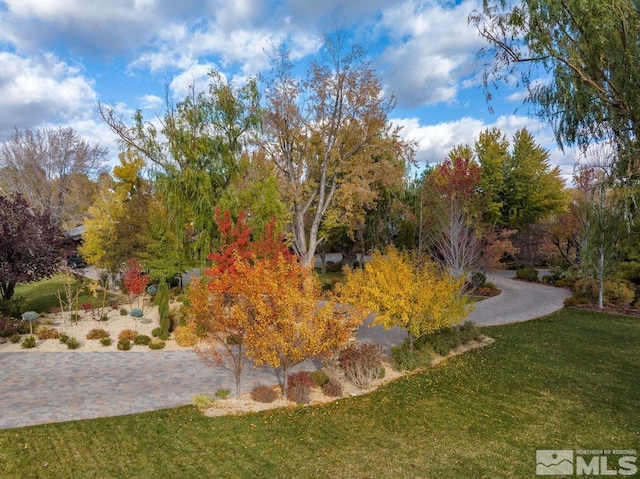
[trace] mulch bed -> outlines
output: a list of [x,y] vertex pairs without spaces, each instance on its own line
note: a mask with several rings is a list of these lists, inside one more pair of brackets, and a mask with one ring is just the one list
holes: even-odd
[[606,306],[606,305],[602,308],[598,308],[597,304],[578,304],[572,307],[589,311],[604,312],[610,314],[615,314],[636,317],[640,317],[640,309],[626,307]]

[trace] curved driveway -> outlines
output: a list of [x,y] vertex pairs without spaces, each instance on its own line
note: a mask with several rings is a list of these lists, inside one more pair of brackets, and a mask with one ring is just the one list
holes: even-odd
[[[168,351],[83,353],[79,352],[41,353],[35,352],[0,353],[0,429],[55,422],[130,414],[190,404],[196,393],[206,393],[213,396],[218,388],[234,389],[234,379],[226,370],[206,368],[192,351]],[[548,314],[560,308],[568,293],[561,289],[510,280],[514,272],[497,272],[488,277],[504,293],[500,295],[477,303],[469,318],[481,325],[493,325],[521,321]],[[406,337],[406,332],[398,328],[386,331],[382,328],[362,326],[358,332],[358,340],[379,343],[388,351],[392,345],[401,343]],[[248,365],[242,379],[244,392],[259,384],[277,384],[277,379],[270,370],[255,369]],[[301,369],[314,369],[320,365],[309,361],[297,366]]]
[[536,284],[514,280],[515,271],[493,271],[488,275],[487,280],[493,283],[502,291],[500,295],[477,302],[474,309],[467,319],[483,326],[497,325],[524,321],[547,315],[562,308],[565,299],[572,294],[564,289],[542,284]]

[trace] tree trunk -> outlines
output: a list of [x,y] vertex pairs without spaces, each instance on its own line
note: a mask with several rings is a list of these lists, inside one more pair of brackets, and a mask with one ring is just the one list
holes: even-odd
[[323,245],[321,250],[319,254],[320,255],[321,263],[321,271],[324,275],[326,272],[326,249],[323,241]]
[[605,254],[604,247],[600,247],[599,250],[598,279],[598,308],[603,310],[603,300],[604,280]]
[[15,290],[16,282],[3,281],[1,282],[0,283],[0,299],[5,300],[10,300],[14,294]]

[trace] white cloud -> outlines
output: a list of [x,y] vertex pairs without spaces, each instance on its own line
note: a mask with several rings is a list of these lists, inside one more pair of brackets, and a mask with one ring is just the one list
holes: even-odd
[[0,116],[0,135],[5,139],[15,127],[20,128],[43,124],[47,122],[68,122],[78,118],[85,118],[94,111],[97,96],[92,82],[83,76],[78,68],[68,65],[51,54],[28,58],[24,58],[8,52],[0,52],[0,63],[4,67],[0,71],[0,111],[9,112]]
[[163,105],[164,101],[163,99],[156,95],[144,95],[137,98],[138,102],[138,105],[141,110],[146,110],[155,112]]
[[457,5],[443,5],[432,0],[424,2],[407,1],[384,11],[380,27],[388,32],[391,44],[380,57],[385,80],[391,90],[395,92],[400,106],[409,107],[455,101],[460,88],[476,83],[469,78],[474,75],[475,63],[475,52],[480,48],[481,40],[475,31],[467,25],[467,18],[473,9],[479,6],[475,0],[469,0]]
[[175,77],[169,86],[174,98],[182,99],[189,95],[192,90],[197,94],[207,90],[209,83],[209,72],[218,68],[214,64],[211,63],[207,64],[195,64],[191,66],[186,70]]

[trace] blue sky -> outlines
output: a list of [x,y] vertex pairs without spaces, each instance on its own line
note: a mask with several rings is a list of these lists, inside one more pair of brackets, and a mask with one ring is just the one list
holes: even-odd
[[149,120],[162,111],[166,88],[177,101],[185,96],[189,84],[205,89],[207,72],[215,67],[231,80],[240,82],[268,68],[267,47],[287,43],[294,60],[304,63],[318,52],[320,33],[338,25],[346,29],[355,40],[367,49],[370,61],[382,79],[386,91],[395,93],[398,103],[390,118],[403,127],[402,135],[418,143],[417,161],[437,164],[456,143],[473,143],[482,130],[496,125],[510,138],[517,129],[527,127],[551,155],[551,160],[568,178],[575,160],[573,151],[559,152],[548,127],[528,115],[522,103],[523,91],[505,86],[493,93],[494,114],[490,113],[481,88],[482,65],[475,55],[483,44],[474,27],[467,25],[468,14],[481,6],[481,0],[448,1],[318,0],[0,0],[0,142],[8,137],[14,129],[71,126],[91,142],[109,147],[111,159],[117,157],[118,149],[114,137],[95,112],[98,100],[116,105],[126,121],[140,107]]

